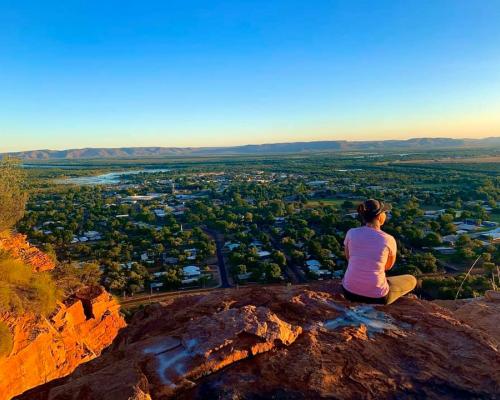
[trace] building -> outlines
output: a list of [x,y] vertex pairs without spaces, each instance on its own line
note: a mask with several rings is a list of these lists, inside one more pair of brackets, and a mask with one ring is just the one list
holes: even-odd
[[257,252],[257,255],[261,258],[265,258],[270,256],[272,254],[269,251],[261,250]]
[[168,256],[165,252],[163,255],[163,262],[166,264],[170,264],[174,265],[178,263],[179,262],[178,258]]
[[497,228],[490,231],[485,232],[481,233],[481,235],[480,236],[494,243],[500,243],[500,228]]
[[192,261],[196,259],[198,250],[199,249],[193,248],[189,249],[184,250],[185,253],[187,257],[187,261],[188,260]]
[[182,268],[183,272],[183,276],[186,278],[199,278],[201,274],[200,268],[199,267],[194,265],[189,265],[191,266],[186,266]]
[[245,272],[247,273],[239,274],[237,276],[238,280],[243,281],[243,280],[247,280],[251,277],[252,273],[250,272]]
[[166,215],[166,214],[165,210],[161,209],[156,209],[152,211],[155,213],[156,217],[160,218],[164,218]]
[[164,286],[164,283],[162,282],[151,282],[150,285],[151,290],[158,290]]
[[306,265],[309,269],[311,272],[316,270],[317,271],[321,268],[321,264],[318,260],[312,259],[306,261]]
[[240,247],[240,244],[238,243],[227,242],[223,245],[230,251],[232,251]]
[[160,196],[156,194],[152,194],[150,195],[138,195],[128,196],[123,199],[124,202],[137,203],[135,202],[142,201],[150,201],[155,199],[159,197]]
[[324,180],[317,180],[315,181],[311,181],[307,182],[307,186],[308,185],[312,187],[316,187],[321,186],[328,184],[328,181]]
[[465,232],[476,231],[478,228],[478,226],[472,224],[464,223],[463,223],[457,226],[457,228],[458,231],[467,231]]
[[101,239],[101,235],[99,232],[95,231],[88,231],[83,233],[83,235],[89,240],[99,240]]
[[445,255],[454,254],[456,253],[456,249],[452,247],[442,246],[439,246],[431,248],[435,251],[436,251],[441,254]]
[[455,244],[455,243],[458,239],[458,235],[445,235],[447,236],[443,236],[442,239],[443,243],[446,243]]

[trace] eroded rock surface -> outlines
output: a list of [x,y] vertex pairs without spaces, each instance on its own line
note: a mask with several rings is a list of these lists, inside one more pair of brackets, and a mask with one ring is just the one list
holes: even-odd
[[85,312],[82,301],[78,298],[70,299],[64,304],[59,304],[57,310],[50,318],[38,317],[31,315],[18,317],[7,314],[0,315],[0,321],[7,323],[13,334],[13,348],[9,356],[0,359],[0,399],[8,399],[38,385],[69,374],[82,363],[89,361],[98,356],[104,348],[110,345],[120,329],[125,326],[125,322],[119,312],[119,306],[113,298],[103,290],[99,288],[99,294],[90,300],[93,306],[93,317],[88,318]]
[[19,399],[41,400],[96,399],[262,399],[266,398],[299,399],[333,398],[338,399],[412,398],[449,399],[472,398],[497,398],[500,388],[500,356],[494,335],[498,333],[500,314],[490,314],[497,322],[496,333],[491,335],[483,329],[456,317],[452,311],[431,302],[403,298],[391,306],[360,306],[346,302],[334,283],[319,283],[308,286],[297,287],[249,288],[213,292],[205,295],[179,297],[162,304],[153,305],[136,314],[132,321],[106,353],[94,360],[81,366],[70,376],[42,386],[23,395]]
[[41,272],[53,269],[55,266],[54,261],[46,254],[34,246],[31,246],[27,241],[27,236],[20,234],[13,234],[0,237],[0,249],[8,253],[15,258],[18,258],[27,264],[32,266],[34,271]]
[[487,335],[495,341],[497,348],[500,348],[500,292],[488,291],[484,298],[467,299],[452,301],[437,301],[435,302],[451,310],[455,318],[474,327],[480,331]]
[[[13,346],[9,355],[0,358],[0,399],[8,399],[38,385],[69,374],[82,363],[89,361],[100,355],[103,349],[110,345],[120,329],[126,325],[119,311],[119,304],[102,287],[89,287],[83,289],[74,296],[58,304],[56,309],[49,318],[30,314],[16,315],[6,312],[0,314],[0,320],[8,326],[12,335]],[[54,268],[54,262],[45,254],[27,243],[23,234],[0,239],[0,249],[32,266],[35,271],[45,271]]]

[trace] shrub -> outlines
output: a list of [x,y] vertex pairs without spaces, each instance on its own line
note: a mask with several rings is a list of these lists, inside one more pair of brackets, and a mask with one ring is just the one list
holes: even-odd
[[34,273],[30,267],[19,260],[8,258],[0,259],[0,312],[12,312],[17,314],[25,312],[30,312],[36,314],[48,315],[53,311],[60,294],[60,292],[48,272]]

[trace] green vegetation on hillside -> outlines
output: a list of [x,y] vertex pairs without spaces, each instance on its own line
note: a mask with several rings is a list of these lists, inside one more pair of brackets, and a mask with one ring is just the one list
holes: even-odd
[[0,257],[0,312],[11,312],[16,314],[29,313],[48,315],[54,310],[59,295],[59,291],[48,272],[37,273],[33,272],[31,267],[18,260],[13,259],[4,255]]
[[78,266],[73,263],[68,264],[60,264],[50,273],[55,281],[58,288],[64,293],[65,297],[69,296],[74,293],[79,289],[86,286],[92,286],[99,285],[102,273],[97,264],[91,263],[84,264],[83,266]]
[[[466,271],[478,256],[496,268],[500,263],[500,245],[495,233],[500,213],[500,179],[498,175],[498,149],[462,149],[404,153],[397,151],[357,152],[188,158],[154,158],[115,160],[69,160],[49,162],[29,168],[30,199],[25,217],[17,224],[17,230],[28,235],[32,243],[49,252],[55,253],[63,263],[54,274],[71,292],[80,278],[60,277],[72,270],[75,275],[89,263],[97,266],[102,273],[101,284],[116,294],[131,294],[203,286],[206,279],[215,281],[224,270],[230,285],[340,278],[347,265],[343,252],[343,241],[347,230],[360,225],[355,211],[357,203],[366,198],[380,198],[394,205],[384,230],[396,238],[398,246],[397,264],[388,274],[412,273],[421,280],[447,277],[439,285],[451,287],[453,277]],[[463,289],[463,295],[479,295],[496,284],[481,262],[474,269],[474,278],[479,274],[487,278],[474,285],[474,291]],[[100,185],[83,184],[79,181],[67,181],[68,185],[57,184],[67,178],[97,175],[106,172],[119,173],[119,178]],[[420,293],[429,298],[450,296],[442,292],[425,289]],[[217,239],[225,265],[222,269],[214,251]],[[194,268],[200,270],[192,275],[185,271]],[[445,164],[429,160],[450,160]]]
[[5,158],[0,161],[0,233],[11,228],[23,217],[28,194],[24,191],[22,184],[25,173],[20,167],[20,162],[10,158]]
[[[60,292],[56,286],[49,272],[33,272],[32,267],[4,252],[0,252],[0,314],[8,312],[17,315],[28,313],[46,316],[50,314],[55,308]],[[0,163],[0,234],[5,235],[16,223],[23,216],[27,195],[23,187],[24,173],[17,161],[5,157]],[[0,322],[0,357],[8,355],[12,348],[13,337],[8,326],[5,322]]]

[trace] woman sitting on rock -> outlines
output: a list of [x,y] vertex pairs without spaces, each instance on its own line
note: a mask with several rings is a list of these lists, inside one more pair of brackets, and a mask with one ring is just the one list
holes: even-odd
[[386,277],[385,272],[393,267],[396,259],[397,247],[394,237],[382,231],[381,227],[386,220],[386,212],[391,209],[390,205],[374,199],[369,199],[358,206],[357,210],[366,225],[348,230],[344,241],[346,257],[348,261],[348,267],[342,283],[345,296],[349,300],[366,303],[391,304],[400,297],[412,291],[417,283],[415,277],[411,275],[405,275]]

